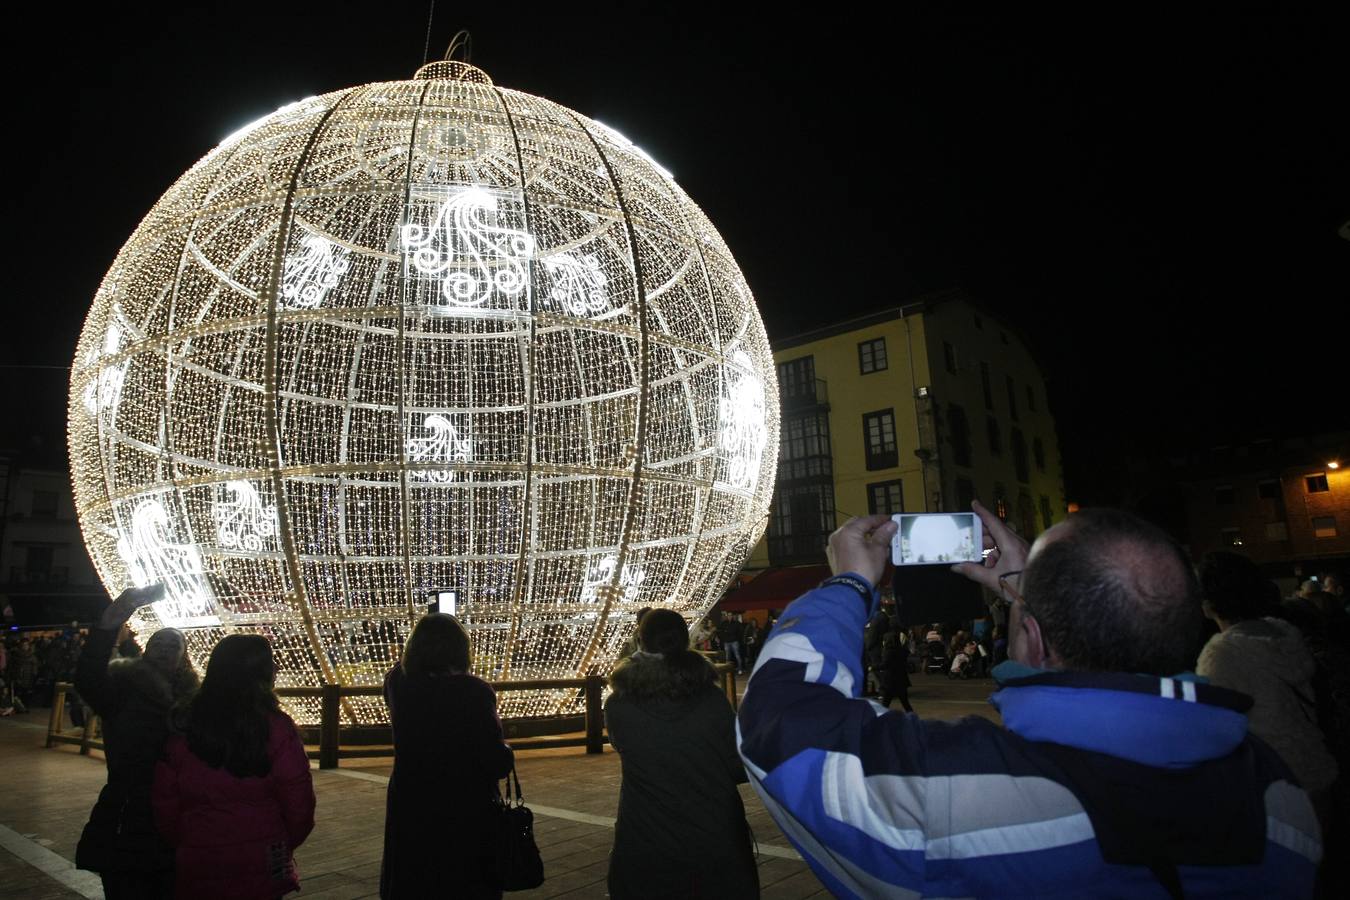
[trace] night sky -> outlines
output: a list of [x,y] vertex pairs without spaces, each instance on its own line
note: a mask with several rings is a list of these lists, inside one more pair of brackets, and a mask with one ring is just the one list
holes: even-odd
[[[473,30],[474,60],[500,85],[539,94],[618,129],[662,164],[715,222],[746,274],[772,338],[782,337],[957,285],[1028,337],[1046,372],[1073,501],[1114,500],[1122,456],[1135,450],[1345,427],[1350,243],[1336,234],[1350,212],[1344,49],[1345,19],[1241,16],[1136,19],[954,18],[915,13],[756,18],[713,7],[578,4],[572,16],[479,15],[442,1],[436,11],[430,54],[438,59],[459,27]],[[426,3],[292,4],[187,4],[168,16],[51,6],[11,20],[11,45],[31,44],[45,65],[9,63],[11,189],[9,317],[0,350],[5,396],[0,446],[28,461],[64,465],[65,370],[98,281],[145,212],[179,175],[232,131],[295,99],[373,81],[409,78],[423,59]]]

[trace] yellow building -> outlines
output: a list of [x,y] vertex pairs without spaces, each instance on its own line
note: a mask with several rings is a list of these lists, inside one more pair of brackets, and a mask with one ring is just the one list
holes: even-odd
[[1030,539],[1067,515],[1059,450],[1040,369],[1017,334],[955,290],[925,297],[913,303],[774,343],[783,414],[777,485],[767,533],[746,568],[822,563],[827,535],[850,516],[877,513],[967,510],[973,498],[996,510],[1021,533]]

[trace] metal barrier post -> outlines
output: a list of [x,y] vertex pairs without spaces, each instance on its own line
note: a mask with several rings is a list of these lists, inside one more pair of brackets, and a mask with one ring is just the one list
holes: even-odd
[[341,689],[339,685],[327,684],[322,686],[319,761],[320,770],[338,768],[338,759],[340,728],[340,709]]
[[80,753],[83,755],[88,755],[94,738],[95,724],[99,717],[90,709],[86,705],[83,731],[80,746]]
[[54,737],[61,729],[61,724],[63,720],[65,700],[69,684],[64,682],[57,682],[54,688],[51,712],[49,720],[46,743],[46,748],[52,748],[57,743]]
[[586,716],[585,720],[586,734],[586,754],[599,754],[603,752],[603,721],[602,692],[605,678],[593,675],[586,677],[584,687]]

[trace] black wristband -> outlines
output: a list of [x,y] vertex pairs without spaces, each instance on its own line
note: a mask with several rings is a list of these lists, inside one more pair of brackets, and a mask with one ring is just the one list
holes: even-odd
[[834,585],[846,586],[856,591],[860,597],[864,606],[865,614],[870,616],[874,598],[874,588],[862,578],[851,574],[839,574],[826,579],[818,586],[822,588]]

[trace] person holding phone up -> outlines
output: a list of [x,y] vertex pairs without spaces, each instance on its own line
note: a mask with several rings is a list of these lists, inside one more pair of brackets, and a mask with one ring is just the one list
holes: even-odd
[[166,898],[174,895],[174,852],[157,831],[150,802],[155,767],[170,731],[170,710],[197,690],[198,679],[187,659],[184,635],[175,628],[162,628],[150,636],[142,657],[109,663],[120,630],[136,609],[162,599],[162,585],[128,589],[106,608],[78,659],[74,687],[101,718],[108,777],[77,845],[76,866],[100,873],[106,898]]
[[838,898],[897,896],[909,890],[927,896],[1311,896],[1323,845],[1310,800],[1272,749],[1247,735],[1247,696],[1199,682],[1188,673],[1203,634],[1197,581],[1183,550],[1159,529],[1125,512],[1102,509],[1082,511],[1043,533],[1032,546],[977,503],[984,526],[984,561],[953,565],[953,580],[963,575],[1009,599],[1009,660],[992,671],[1000,689],[991,697],[1004,726],[974,716],[955,722],[926,722],[860,698],[863,626],[878,603],[877,591],[896,524],[883,515],[851,520],[829,538],[832,577],[788,606],[766,645],[739,710],[739,749],[754,789],[821,880]]

